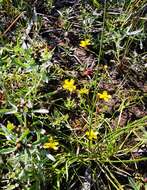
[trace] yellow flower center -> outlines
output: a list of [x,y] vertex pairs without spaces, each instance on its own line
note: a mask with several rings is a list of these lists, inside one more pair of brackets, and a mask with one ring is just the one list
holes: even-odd
[[92,130],[88,131],[86,133],[88,139],[91,140],[96,140],[97,138],[97,136],[98,132],[95,132]]
[[76,90],[76,86],[74,84],[75,81],[72,79],[68,80],[67,78],[64,82],[63,87],[64,89],[69,91],[72,92]]
[[45,143],[43,146],[43,148],[48,149],[58,150],[58,147],[59,143],[57,141],[53,140],[52,136],[50,139],[49,137],[49,142]]
[[78,92],[81,96],[83,94],[88,94],[89,93],[89,89],[84,88],[80,88],[82,89],[78,90]]
[[98,96],[99,98],[104,100],[105,101],[109,101],[110,98],[111,100],[111,95],[108,94],[107,91],[103,91],[102,95],[101,93],[98,93]]
[[7,129],[11,131],[12,130],[16,127],[14,124],[8,121],[7,125]]
[[87,39],[80,41],[80,46],[82,47],[86,47],[91,44],[90,41],[90,39]]

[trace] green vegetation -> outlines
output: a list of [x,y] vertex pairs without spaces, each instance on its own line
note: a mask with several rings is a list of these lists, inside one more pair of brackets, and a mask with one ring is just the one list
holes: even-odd
[[125,190],[143,190],[147,189],[147,93],[146,73],[147,69],[147,0],[81,0],[77,1],[65,0],[61,1],[45,0],[28,1],[22,0],[0,0],[0,108],[0,183],[1,189],[10,190]]

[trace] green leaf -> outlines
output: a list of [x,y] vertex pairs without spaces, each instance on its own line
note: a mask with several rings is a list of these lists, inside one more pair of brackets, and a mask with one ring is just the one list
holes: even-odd
[[28,130],[27,128],[23,133],[19,139],[19,141],[21,141],[27,137],[27,136],[30,132],[29,128]]
[[16,149],[16,147],[12,147],[14,148],[5,148],[0,150],[0,154],[8,154],[14,152]]
[[131,186],[133,189],[134,190],[140,190],[140,188],[139,184],[136,183],[133,179],[129,177],[129,182]]
[[100,6],[100,5],[97,0],[93,0],[93,5],[97,8],[101,7]]
[[56,160],[53,155],[52,155],[48,153],[46,155],[48,159],[49,159],[54,162],[56,161]]
[[14,142],[16,141],[16,138],[12,132],[13,131],[9,131],[5,126],[1,125],[0,124],[2,131],[3,129],[4,135],[7,139],[7,140],[11,141],[10,140]]

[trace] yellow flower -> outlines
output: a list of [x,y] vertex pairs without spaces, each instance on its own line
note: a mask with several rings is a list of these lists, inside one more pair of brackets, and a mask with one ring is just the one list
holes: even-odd
[[90,39],[87,39],[80,41],[80,46],[82,47],[86,47],[91,44],[90,41]]
[[68,91],[73,92],[75,89],[76,91],[76,86],[74,84],[75,81],[72,79],[68,80],[67,78],[64,82],[63,87],[65,90],[70,90]]
[[87,94],[89,93],[89,89],[84,88],[80,88],[82,89],[78,90],[78,92],[80,95]]
[[97,136],[98,132],[95,132],[92,130],[88,131],[87,130],[86,134],[89,140],[96,140],[97,138]]
[[98,96],[99,98],[104,100],[105,101],[109,101],[110,98],[111,100],[111,95],[108,94],[107,91],[103,91],[102,95],[101,93],[98,93]]
[[43,148],[48,149],[58,150],[58,145],[59,143],[57,141],[53,140],[52,136],[50,139],[49,137],[49,141],[43,145]]
[[7,125],[7,129],[11,131],[15,128],[15,125],[12,123],[8,121]]
[[105,64],[103,68],[106,70],[108,69],[108,66],[106,65]]

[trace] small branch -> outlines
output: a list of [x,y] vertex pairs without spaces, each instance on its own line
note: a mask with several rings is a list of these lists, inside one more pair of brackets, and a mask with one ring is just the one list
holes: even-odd
[[18,20],[24,13],[23,11],[22,13],[20,13],[10,25],[4,32],[1,36],[4,36],[11,28]]

